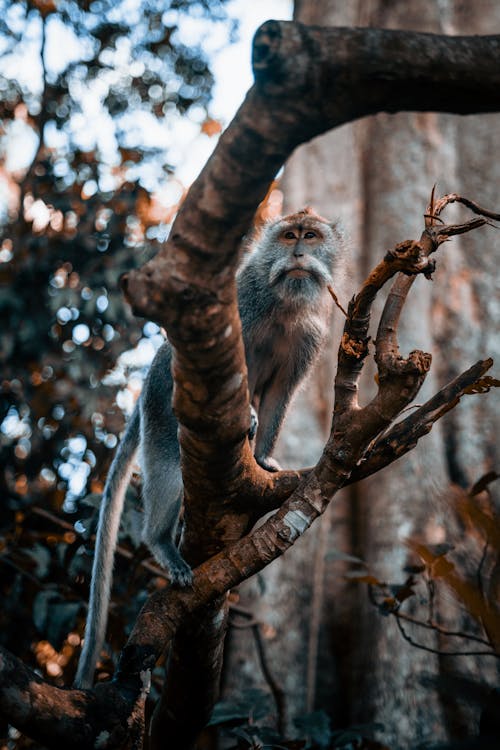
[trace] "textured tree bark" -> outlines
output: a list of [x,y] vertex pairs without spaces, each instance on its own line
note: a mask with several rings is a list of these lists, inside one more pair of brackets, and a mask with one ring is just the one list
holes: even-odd
[[[411,747],[421,741],[453,738],[475,727],[457,706],[444,705],[436,692],[418,686],[418,674],[448,669],[451,660],[413,649],[401,640],[394,623],[382,618],[368,603],[362,588],[341,580],[345,564],[328,560],[328,552],[339,549],[367,560],[383,580],[400,580],[407,557],[403,537],[417,535],[437,541],[457,531],[441,495],[450,481],[467,485],[498,464],[499,398],[492,404],[477,400],[449,414],[411,454],[384,472],[342,492],[319,525],[302,540],[300,558],[279,560],[263,573],[259,591],[250,581],[243,588],[242,597],[258,619],[274,625],[267,649],[271,668],[287,688],[289,715],[315,708],[325,708],[337,726],[376,720],[386,726],[382,739],[391,749]],[[341,300],[348,300],[354,285],[397,236],[412,236],[416,227],[401,222],[424,200],[436,180],[440,191],[456,190],[491,205],[498,190],[500,166],[490,155],[499,152],[499,116],[459,118],[428,113],[380,115],[335,130],[299,148],[287,164],[282,186],[286,212],[309,204],[328,217],[339,215],[349,235],[345,263],[347,279],[339,284]],[[433,284],[420,277],[401,325],[403,351],[417,346],[433,352],[435,364],[423,390],[427,395],[476,359],[481,350],[498,356],[499,295],[494,281],[500,241],[492,229],[479,237],[453,239],[454,250],[441,260]],[[413,3],[357,2],[345,3],[334,0],[295,0],[295,18],[303,23],[342,26],[372,26],[452,34],[491,33],[500,30],[500,13],[495,4]],[[321,431],[324,421],[320,413],[332,409],[324,384],[333,378],[333,359],[326,357],[296,404],[287,424],[302,435]],[[230,653],[249,676],[259,674],[255,658],[238,631],[232,635]],[[284,438],[291,466],[301,464],[302,440],[293,455],[288,452],[294,437]],[[482,663],[483,674],[493,671],[490,663]],[[235,690],[235,682],[227,681],[226,690]],[[290,621],[294,623],[293,638],[289,638]],[[467,665],[477,675],[478,664]],[[438,646],[435,638],[425,641]],[[296,665],[292,676],[288,665]],[[440,285],[446,277],[444,294]]]

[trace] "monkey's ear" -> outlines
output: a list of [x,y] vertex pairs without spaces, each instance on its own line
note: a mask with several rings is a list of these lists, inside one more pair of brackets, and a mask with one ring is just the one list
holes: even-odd
[[338,217],[328,222],[328,224],[332,231],[334,235],[337,244],[336,253],[341,254],[346,252],[349,245],[349,238],[344,225],[341,218]]

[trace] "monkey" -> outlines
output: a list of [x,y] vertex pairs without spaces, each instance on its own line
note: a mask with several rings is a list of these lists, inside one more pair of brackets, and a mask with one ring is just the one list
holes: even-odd
[[[238,302],[247,365],[252,427],[250,437],[255,439],[254,453],[258,464],[269,472],[281,469],[271,455],[292,395],[320,352],[328,333],[332,307],[328,286],[332,283],[342,243],[338,226],[307,208],[294,214],[268,221],[253,240],[237,276]],[[172,406],[173,379],[171,372],[172,348],[167,340],[157,351],[145,380],[142,391],[110,468],[103,492],[97,532],[85,636],[75,681],[76,687],[91,687],[96,663],[104,641],[111,584],[114,553],[125,495],[136,453],[140,452],[143,481],[142,491],[144,514],[142,536],[157,562],[166,569],[173,585],[184,587],[192,583],[192,571],[179,552],[175,541],[183,493],[177,425]]]

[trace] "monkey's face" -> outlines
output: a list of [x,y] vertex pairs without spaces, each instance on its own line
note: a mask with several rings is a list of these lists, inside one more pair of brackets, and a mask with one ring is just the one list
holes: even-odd
[[311,301],[323,294],[328,284],[332,284],[332,271],[335,259],[336,236],[330,225],[319,221],[311,216],[305,216],[295,223],[288,223],[285,219],[277,223],[273,229],[267,253],[270,286],[280,298],[300,302],[306,300]]

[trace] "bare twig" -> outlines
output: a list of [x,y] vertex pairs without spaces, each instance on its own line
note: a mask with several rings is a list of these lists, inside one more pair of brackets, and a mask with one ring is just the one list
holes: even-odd
[[284,734],[286,723],[286,700],[285,693],[272,674],[269,665],[261,632],[261,623],[253,617],[253,613],[238,606],[231,605],[230,610],[233,613],[245,617],[248,621],[244,623],[238,623],[233,620],[230,625],[237,629],[251,629],[254,639],[262,673],[266,681],[273,696],[276,708],[277,722],[277,728],[280,734]]
[[393,613],[396,617],[420,627],[434,631],[442,635],[453,637],[459,637],[467,640],[471,640],[480,643],[493,649],[492,645],[489,641],[478,636],[461,631],[455,631],[444,628],[433,621],[423,621],[406,614],[398,611]]
[[331,285],[328,285],[327,287],[330,294],[335,304],[341,311],[344,315],[347,318],[348,314],[344,308],[340,303],[337,296],[334,291]]
[[411,645],[422,650],[441,656],[492,656],[500,660],[500,655],[494,651],[445,651],[433,648],[417,642],[413,640],[411,636],[408,635],[404,629],[397,613],[392,613],[395,617],[397,626],[405,641],[406,641]]
[[262,638],[260,626],[257,622],[252,625],[252,631],[254,638],[261,668],[264,677],[272,693],[276,707],[277,715],[277,728],[280,734],[284,734],[286,723],[286,701],[285,692],[277,682],[271,672]]
[[[473,201],[456,193],[451,193],[442,197],[435,202],[433,208],[429,213],[434,214],[434,218],[438,217],[444,208],[451,203],[458,202],[464,205],[475,213],[495,220],[500,220],[500,214],[483,208]],[[432,202],[432,193],[431,195],[431,204]]]
[[484,600],[484,589],[482,575],[482,570],[487,556],[489,544],[487,539],[482,550],[481,557],[478,566],[476,576],[477,580],[478,590],[480,594]]

